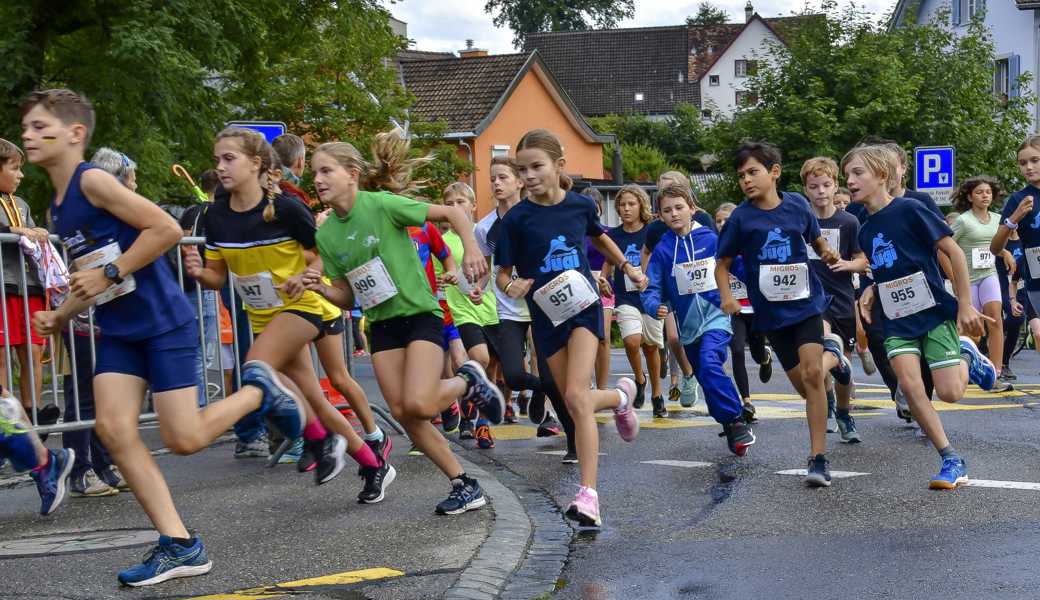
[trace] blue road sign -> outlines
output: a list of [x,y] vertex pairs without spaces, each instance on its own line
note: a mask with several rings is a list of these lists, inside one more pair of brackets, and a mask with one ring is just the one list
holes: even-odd
[[236,126],[251,129],[259,132],[264,135],[266,140],[270,143],[276,138],[286,132],[286,126],[283,122],[265,121],[233,121],[225,124],[226,127]]
[[932,195],[937,204],[944,205],[949,204],[955,185],[955,149],[951,146],[943,147],[918,147],[914,149],[915,163],[915,189]]

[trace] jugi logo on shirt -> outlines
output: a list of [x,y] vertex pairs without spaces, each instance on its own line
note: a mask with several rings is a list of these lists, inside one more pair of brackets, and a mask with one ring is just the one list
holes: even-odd
[[635,244],[629,244],[624,252],[624,256],[627,261],[631,264],[635,266],[640,266],[640,258],[641,258],[639,249],[637,248]]
[[1032,228],[1035,229],[1040,228],[1040,212],[1038,212],[1031,225]]
[[759,261],[775,261],[781,263],[785,263],[792,253],[790,238],[781,234],[781,230],[778,227],[769,232],[766,241],[757,257]]
[[539,270],[543,273],[547,273],[580,268],[580,262],[579,257],[575,248],[566,244],[564,236],[559,236],[550,242],[550,249],[544,259],[544,264]]
[[891,242],[884,240],[884,233],[878,233],[872,241],[871,266],[872,269],[886,268],[891,268],[898,258],[895,247]]

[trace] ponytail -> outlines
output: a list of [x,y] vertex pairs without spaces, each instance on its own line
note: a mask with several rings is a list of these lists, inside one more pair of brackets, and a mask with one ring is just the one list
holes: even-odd
[[570,191],[573,187],[573,180],[567,175],[563,173],[560,173],[559,178],[559,187],[565,191]]
[[430,154],[420,158],[409,158],[410,150],[410,142],[399,128],[388,132],[383,132],[376,135],[371,146],[373,160],[365,172],[364,187],[369,190],[383,190],[402,195],[414,196],[427,186],[428,180],[412,181],[413,170],[432,161],[434,157]]

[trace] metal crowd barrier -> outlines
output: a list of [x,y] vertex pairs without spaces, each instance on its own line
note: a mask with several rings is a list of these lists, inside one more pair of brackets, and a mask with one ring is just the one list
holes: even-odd
[[[31,408],[26,411],[38,433],[45,434],[94,428],[95,419],[82,419],[77,364],[86,358],[77,354],[77,337],[87,339],[89,346],[89,359],[94,365],[96,354],[96,330],[94,320],[94,309],[90,308],[85,317],[71,320],[62,333],[45,339],[43,382],[37,382],[33,364],[25,365],[19,370],[19,380],[27,376],[31,393]],[[191,296],[202,347],[202,373],[203,405],[219,400],[230,393],[224,382],[224,358],[221,348],[219,310],[218,304],[215,331],[206,332],[203,313],[204,291],[198,284]],[[20,386],[15,383],[13,360],[17,353],[10,342],[7,286],[6,275],[0,267],[0,320],[3,326],[3,354],[5,367],[1,383],[12,394],[21,399]],[[15,252],[19,255],[18,291],[22,301],[18,309],[26,324],[26,347],[30,344],[30,314],[27,273],[29,268],[18,244],[21,235],[0,232],[0,266],[6,253]],[[235,294],[234,275],[229,272],[228,293],[232,328],[233,378],[236,389],[241,386],[239,320],[247,318]],[[353,372],[352,362],[353,342],[349,311],[344,311],[344,355],[348,371]],[[53,404],[63,411],[61,422],[50,424],[39,424],[40,411],[49,404]],[[402,431],[385,408],[372,403],[373,412],[394,430]],[[157,416],[151,409],[151,393],[144,400],[140,423],[156,422]],[[70,266],[67,250],[56,235],[49,237],[61,254],[66,266]],[[183,284],[182,255],[178,250],[174,270],[181,288]],[[64,410],[67,401],[64,390],[67,378],[71,378],[70,391],[73,395],[72,412]],[[201,237],[184,237],[179,245],[202,245],[205,240]],[[312,361],[320,374],[321,367],[312,345]],[[32,351],[27,348],[25,352],[28,362],[32,362]],[[214,368],[207,364],[212,349]],[[216,303],[222,302],[218,291],[214,291]],[[251,328],[245,326],[252,344],[253,336]],[[212,370],[219,381],[211,384]],[[54,306],[45,306],[43,310],[53,310]],[[37,393],[37,383],[41,383],[41,392]],[[336,405],[340,410],[348,405]],[[68,364],[63,363],[67,354]]]

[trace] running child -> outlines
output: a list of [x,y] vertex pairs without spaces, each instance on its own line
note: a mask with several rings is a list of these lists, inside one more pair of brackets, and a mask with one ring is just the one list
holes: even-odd
[[69,487],[69,480],[75,460],[75,451],[71,449],[50,450],[45,447],[33,429],[30,421],[19,402],[4,389],[0,387],[0,459],[9,460],[16,472],[30,471],[30,476],[34,481],[41,499],[40,514],[45,516],[54,512],[63,502]]
[[411,440],[450,480],[453,491],[435,508],[438,514],[458,514],[484,506],[487,501],[477,480],[467,475],[441,434],[429,421],[460,398],[472,400],[494,424],[502,421],[505,400],[475,360],[464,363],[454,378],[440,379],[444,360],[442,311],[423,274],[422,266],[406,227],[420,227],[427,221],[448,220],[462,235],[465,251],[462,263],[463,274],[472,282],[487,274],[487,265],[466,225],[468,219],[457,209],[419,202],[396,194],[413,193],[417,189],[411,180],[412,167],[425,161],[408,158],[409,145],[399,131],[378,134],[373,144],[374,164],[367,163],[352,145],[340,141],[318,146],[311,160],[319,199],[333,209],[316,236],[324,271],[333,284],[324,283],[321,271],[312,265],[303,280],[308,290],[316,291],[340,307],[350,308],[356,295],[371,325],[371,357],[377,381],[395,419],[402,424]]
[[[909,198],[892,198],[886,182],[898,165],[889,152],[878,146],[859,146],[843,156],[842,166],[853,201],[864,206],[870,215],[859,234],[860,247],[868,249],[875,284],[865,290],[861,301],[867,308],[877,300],[882,306],[885,343],[889,359],[915,418],[942,458],[942,468],[929,484],[930,489],[952,489],[967,482],[966,464],[949,443],[939,416],[926,393],[922,379],[920,362],[922,355],[931,369],[935,391],[943,402],[957,402],[963,397],[969,377],[984,389],[991,389],[996,377],[995,369],[968,337],[958,337],[958,328],[968,335],[981,333],[986,318],[972,307],[967,264],[964,254],[953,240],[950,228],[920,203]],[[952,264],[956,299],[945,291],[936,251],[946,254]],[[869,323],[870,312],[863,309],[863,319]]]
[[281,382],[270,366],[256,359],[242,368],[242,390],[199,411],[196,394],[195,350],[198,343],[191,309],[163,255],[183,236],[179,224],[156,205],[132,191],[113,176],[82,160],[94,126],[94,110],[87,99],[69,90],[55,89],[32,92],[22,106],[22,137],[28,161],[45,168],[56,191],[50,210],[54,229],[65,244],[76,270],[71,277],[71,295],[57,310],[37,312],[33,322],[43,336],[59,332],[69,320],[94,304],[97,323],[105,334],[97,342],[94,387],[98,434],[161,537],[143,563],[119,573],[119,582],[131,586],[151,585],[173,578],[205,574],[213,568],[200,538],[189,533],[179,516],[163,476],[138,431],[139,413],[150,385],[164,443],[175,454],[191,454],[206,447],[244,415],[258,410],[286,435],[298,436],[307,418],[294,386]]
[[780,150],[767,142],[747,142],[736,151],[734,164],[740,186],[747,199],[734,210],[720,235],[715,276],[721,298],[721,308],[729,315],[737,314],[742,309],[730,290],[730,268],[736,258],[742,257],[749,298],[755,311],[754,326],[756,331],[764,332],[793,386],[806,401],[811,453],[808,462],[806,483],[812,486],[830,486],[829,463],[825,456],[827,409],[823,375],[829,371],[840,381],[848,382],[851,367],[838,345],[823,336],[823,315],[830,301],[814,271],[809,268],[809,246],[829,265],[841,259],[821,233],[817,220],[805,198],[799,194],[777,191],[777,182],[781,173]]
[[[566,162],[559,139],[548,130],[536,129],[525,134],[518,143],[516,161],[530,197],[512,208],[502,220],[502,229],[495,255],[497,286],[511,298],[526,298],[531,308],[534,345],[540,360],[544,357],[574,422],[581,485],[575,499],[567,508],[566,515],[584,525],[602,525],[596,488],[599,440],[594,412],[609,408],[614,410],[616,426],[623,440],[634,441],[640,425],[632,405],[636,390],[635,382],[628,378],[620,378],[616,391],[590,390],[599,337],[603,334],[602,310],[584,249],[585,237],[590,237],[607,261],[620,266],[640,290],[646,286],[645,276],[625,259],[623,254],[603,231],[592,200],[570,191],[571,181],[564,173]],[[514,267],[518,278],[513,278]]]
[[682,186],[671,184],[658,193],[661,220],[670,227],[655,248],[647,268],[648,286],[640,295],[643,306],[647,313],[663,318],[670,310],[675,312],[681,342],[698,381],[704,390],[706,403],[712,417],[722,425],[730,451],[742,457],[756,441],[752,429],[744,420],[742,399],[724,368],[731,333],[730,317],[719,308],[720,298],[714,275],[717,234],[689,218],[695,206],[688,190]]

